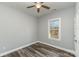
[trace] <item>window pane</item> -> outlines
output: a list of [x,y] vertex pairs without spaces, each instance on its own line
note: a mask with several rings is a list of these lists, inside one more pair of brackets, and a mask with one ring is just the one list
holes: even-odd
[[59,37],[59,19],[54,19],[56,20],[50,20],[49,23],[49,36],[50,38],[54,38],[58,39]]

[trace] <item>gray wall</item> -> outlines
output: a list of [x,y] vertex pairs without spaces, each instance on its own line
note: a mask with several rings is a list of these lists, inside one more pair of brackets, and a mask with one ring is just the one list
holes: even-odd
[[34,18],[30,16],[29,16],[25,13],[18,11],[20,10],[13,9],[11,8],[0,4],[0,53],[2,53],[16,48],[21,46],[26,45],[33,42],[37,41],[37,23],[36,18]]
[[[74,7],[70,7],[70,8],[60,10],[55,12],[51,12],[50,14],[43,16],[38,20],[39,24],[38,28],[39,26],[38,32],[39,30],[39,32],[38,36],[40,37],[38,37],[40,41],[48,43],[59,47],[65,48],[70,50],[74,50],[74,36],[73,38],[74,32],[74,16],[75,8]],[[61,18],[62,25],[60,26],[62,27],[61,30],[61,40],[59,41],[51,39],[48,39],[48,20],[53,19],[54,18]]]

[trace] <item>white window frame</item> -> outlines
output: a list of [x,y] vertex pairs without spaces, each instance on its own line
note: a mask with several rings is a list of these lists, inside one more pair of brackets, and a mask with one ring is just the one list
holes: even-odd
[[[61,40],[61,18],[54,18],[49,20],[48,21],[48,38],[50,39],[57,40]],[[57,20],[55,19],[59,19],[59,35],[58,33],[59,37],[58,39],[56,38],[54,38],[50,37],[49,33],[50,29],[50,24],[49,24],[51,20]]]

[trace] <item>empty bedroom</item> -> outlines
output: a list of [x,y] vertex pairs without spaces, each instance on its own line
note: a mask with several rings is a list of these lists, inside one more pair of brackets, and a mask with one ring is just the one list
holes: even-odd
[[0,2],[0,57],[79,57],[79,38],[79,29],[78,25],[79,21],[79,3],[75,2]]

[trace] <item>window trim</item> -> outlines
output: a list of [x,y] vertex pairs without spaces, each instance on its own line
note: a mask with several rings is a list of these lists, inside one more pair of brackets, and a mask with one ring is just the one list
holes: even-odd
[[[54,18],[49,20],[48,19],[48,38],[51,39],[59,41],[61,40],[61,18]],[[50,37],[49,33],[50,29],[50,25],[49,22],[52,20],[57,20],[55,19],[59,19],[59,35],[58,33],[59,37],[58,39]]]

